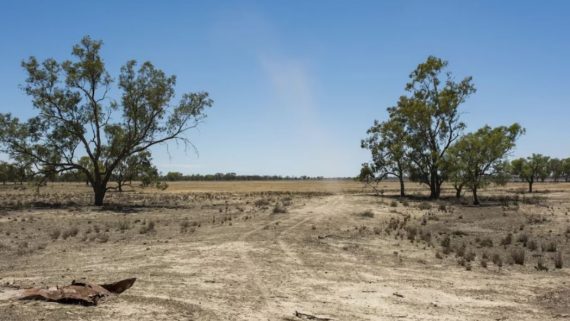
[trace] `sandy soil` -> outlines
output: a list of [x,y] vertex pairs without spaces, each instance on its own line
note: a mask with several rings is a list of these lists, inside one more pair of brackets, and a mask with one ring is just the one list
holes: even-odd
[[[359,193],[308,194],[304,193],[272,194],[236,193],[177,199],[176,206],[118,207],[103,210],[86,206],[66,206],[55,208],[4,208],[0,219],[0,320],[304,320],[294,315],[296,311],[334,320],[551,320],[570,318],[570,282],[567,258],[568,197],[570,190],[553,186],[541,204],[489,204],[484,207],[473,207],[451,202],[430,203],[431,208],[419,207],[423,200],[398,201]],[[130,277],[139,278],[132,289],[95,307],[72,306],[33,301],[24,302],[9,299],[17,288],[66,284],[75,279],[85,278],[97,282],[112,281]],[[555,253],[527,250],[527,260],[524,266],[507,262],[511,247],[521,247],[516,240],[523,230],[533,239],[556,242],[558,252],[565,256],[563,269],[555,269],[551,260]],[[452,245],[466,244],[477,255],[474,261],[460,264],[459,250],[442,255],[440,243],[447,235],[452,235]],[[501,254],[506,261],[501,268],[491,262],[485,268],[479,262],[484,251]],[[516,234],[512,245],[499,246],[500,239],[511,232]],[[77,235],[53,238],[55,230],[69,231],[78,228]],[[429,232],[430,238],[409,238],[411,226],[423,234]],[[484,237],[492,238],[494,246],[489,249],[476,245]],[[542,257],[550,271],[537,271],[534,267]],[[287,213],[273,213],[275,203],[282,204]],[[402,227],[390,230],[396,219]]]

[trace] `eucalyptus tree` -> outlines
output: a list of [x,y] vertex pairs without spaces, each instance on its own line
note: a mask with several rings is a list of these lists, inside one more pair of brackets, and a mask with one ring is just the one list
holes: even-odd
[[558,182],[563,175],[564,173],[563,164],[563,160],[556,158],[551,158],[548,165],[549,171],[551,175],[554,182]]
[[121,193],[124,185],[131,184],[133,180],[140,180],[142,185],[145,187],[158,180],[158,170],[152,164],[151,153],[147,150],[134,154],[122,160],[116,168],[112,176],[112,180],[117,183],[116,189]]
[[563,175],[565,182],[569,182],[570,180],[570,158],[566,158],[562,160],[562,165]]
[[15,181],[15,176],[16,178],[15,171],[15,167],[11,164],[7,162],[1,161],[0,162],[0,181],[5,185],[7,181],[8,182]]
[[526,181],[528,184],[528,192],[531,193],[533,192],[533,184],[539,179],[544,176],[544,174],[548,169],[549,157],[539,154],[533,154],[529,157],[516,159],[511,162],[511,170],[513,175],[517,175],[522,180]]
[[[21,63],[28,75],[23,89],[32,99],[37,115],[23,122],[9,114],[0,114],[0,141],[4,150],[13,158],[23,156],[31,160],[35,165],[37,174],[45,168],[59,172],[75,170],[82,172],[92,186],[95,205],[102,205],[112,174],[122,161],[155,145],[175,141],[189,144],[188,131],[198,125],[205,116],[205,109],[213,104],[206,91],[182,94],[178,103],[174,104],[176,77],[167,75],[150,62],[138,63],[134,60],[129,61],[122,67],[116,84],[121,97],[113,100],[109,94],[115,81],[108,72],[100,53],[102,42],[94,40],[87,36],[72,48],[72,59],[60,62],[50,58],[41,62],[33,56]],[[79,161],[81,156],[89,157],[89,167]]]
[[384,176],[378,176],[375,169],[373,164],[368,163],[363,163],[360,170],[359,174],[356,179],[359,181],[364,183],[366,187],[371,187],[373,191],[374,191],[376,195],[380,195],[380,194],[377,188],[378,184],[386,177]]
[[461,135],[466,125],[460,120],[459,106],[476,90],[471,77],[466,77],[460,81],[456,81],[451,72],[447,71],[448,62],[439,58],[431,56],[423,63],[419,64],[415,70],[410,74],[410,80],[406,85],[407,95],[401,97],[396,107],[388,109],[391,118],[395,118],[402,122],[406,138],[407,156],[410,161],[410,174],[411,178],[429,186],[431,198],[439,198],[441,191],[441,186],[445,179],[443,168],[444,157],[449,148]]
[[502,126],[493,128],[485,126],[475,132],[463,136],[449,149],[448,158],[450,162],[454,163],[454,172],[452,172],[456,179],[471,190],[473,194],[473,205],[479,205],[478,190],[492,182],[497,178],[502,178],[506,172],[505,161],[510,151],[515,147],[516,141],[525,131],[519,124],[516,123],[508,127]]
[[406,134],[404,131],[403,123],[396,118],[392,118],[385,122],[381,122],[375,121],[373,126],[367,131],[368,137],[361,141],[361,147],[370,150],[372,157],[372,164],[362,167],[368,170],[368,175],[372,176],[374,180],[379,181],[391,175],[398,178],[400,186],[400,196],[405,197],[405,185],[404,181],[407,170],[409,166],[409,161],[406,154]]

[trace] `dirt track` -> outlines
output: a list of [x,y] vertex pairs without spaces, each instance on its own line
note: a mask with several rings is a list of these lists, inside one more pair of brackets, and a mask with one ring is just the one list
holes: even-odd
[[[249,210],[235,216],[229,224],[210,224],[212,213],[178,209],[156,209],[141,213],[128,214],[130,218],[165,218],[157,224],[157,232],[152,235],[125,234],[104,243],[55,242],[43,250],[0,261],[0,282],[25,286],[48,284],[64,284],[75,278],[86,277],[95,281],[105,281],[135,276],[139,279],[133,288],[113,300],[92,308],[37,302],[0,301],[0,320],[303,320],[294,316],[295,311],[338,320],[519,320],[558,319],[569,317],[568,300],[570,281],[567,268],[541,273],[515,266],[502,268],[473,266],[468,272],[453,259],[436,259],[434,249],[418,242],[412,242],[374,233],[373,227],[383,228],[389,218],[410,215],[413,220],[421,217],[422,212],[413,207],[398,207],[398,212],[371,196],[341,194],[321,197],[295,198],[287,213],[278,214]],[[121,214],[67,213],[63,211],[39,210],[21,215],[43,217],[49,221],[112,219]],[[175,221],[182,216],[194,218],[200,214],[203,225],[190,235],[179,233]],[[362,217],[356,214],[369,209],[373,210],[374,217]],[[11,289],[0,287],[0,298],[5,298]]]

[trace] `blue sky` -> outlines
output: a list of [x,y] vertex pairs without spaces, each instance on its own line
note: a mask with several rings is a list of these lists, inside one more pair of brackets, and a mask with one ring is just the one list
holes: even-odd
[[194,173],[236,172],[240,174],[266,174],[326,176],[354,176],[369,156],[359,145],[373,119],[386,119],[385,108],[394,104],[403,91],[409,73],[430,54],[449,60],[451,69],[458,79],[471,74],[479,91],[461,107],[469,131],[484,125],[504,125],[519,121],[527,130],[513,156],[524,156],[536,152],[558,157],[570,157],[570,1],[260,1],[1,1],[0,6],[0,111],[26,118],[34,114],[30,101],[19,88],[26,78],[19,62],[27,57],[67,59],[72,46],[85,35],[104,40],[103,57],[112,75],[116,76],[121,65],[129,59],[149,60],[169,74],[178,75],[177,93],[207,90],[215,101],[206,121],[189,135],[199,151],[199,156],[174,144],[153,150],[155,162],[161,170]]

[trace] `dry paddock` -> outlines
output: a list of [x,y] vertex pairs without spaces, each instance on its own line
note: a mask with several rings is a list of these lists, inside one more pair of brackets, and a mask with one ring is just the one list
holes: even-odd
[[[213,182],[171,183],[166,192],[135,188],[126,192],[109,194],[109,205],[103,208],[90,207],[90,190],[81,184],[54,184],[36,193],[32,188],[16,189],[11,184],[0,190],[0,320],[302,320],[313,316],[335,320],[561,320],[570,318],[570,250],[570,184],[538,184],[534,195],[524,194],[524,185],[518,184],[482,191],[484,206],[471,207],[466,200],[455,200],[448,188],[444,199],[436,202],[424,199],[425,188],[409,183],[411,198],[397,198],[397,184],[387,183],[380,186],[384,196],[372,195],[359,184],[351,181],[307,182]],[[126,292],[95,307],[88,307],[33,301],[16,301],[9,298],[20,288],[62,285],[84,278],[97,282],[105,282],[137,276],[136,284]]]

